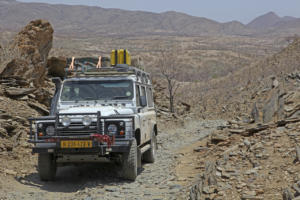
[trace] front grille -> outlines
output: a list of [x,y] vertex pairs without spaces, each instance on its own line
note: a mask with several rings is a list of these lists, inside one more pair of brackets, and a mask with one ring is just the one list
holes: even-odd
[[100,133],[98,133],[97,129],[97,122],[92,122],[91,125],[87,126],[87,127],[82,124],[81,122],[72,122],[69,127],[65,127],[60,123],[58,123],[57,131],[58,135],[62,136],[77,135],[85,135],[96,134],[94,133],[102,134],[103,132],[103,124],[104,123],[100,122]]

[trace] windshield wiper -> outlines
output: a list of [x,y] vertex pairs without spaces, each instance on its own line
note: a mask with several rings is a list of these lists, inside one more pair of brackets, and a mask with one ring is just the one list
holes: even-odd
[[114,99],[128,99],[128,96],[116,96],[114,97],[112,98]]

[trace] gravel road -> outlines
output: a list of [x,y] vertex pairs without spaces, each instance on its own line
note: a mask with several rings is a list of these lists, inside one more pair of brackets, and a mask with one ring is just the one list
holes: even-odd
[[44,182],[40,181],[37,172],[30,174],[24,178],[18,177],[11,177],[7,176],[7,180],[0,182],[0,199],[23,199],[27,200],[54,199],[71,199],[86,200],[105,199],[109,200],[120,199],[153,199],[179,199],[187,189],[181,185],[176,184],[178,178],[174,171],[176,160],[180,155],[175,154],[178,150],[197,141],[211,133],[216,127],[224,125],[224,121],[212,120],[214,121],[195,121],[187,123],[184,127],[176,130],[160,132],[158,137],[159,147],[157,154],[157,161],[153,164],[144,164],[135,182],[129,182],[116,178],[117,171],[117,167],[109,163],[94,165],[76,166],[60,168],[57,174],[57,180],[54,182]]

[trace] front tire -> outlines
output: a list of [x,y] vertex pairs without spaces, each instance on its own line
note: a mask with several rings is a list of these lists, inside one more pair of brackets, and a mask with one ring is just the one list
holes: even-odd
[[38,170],[40,177],[41,180],[44,181],[52,181],[55,179],[57,166],[56,167],[56,162],[53,154],[44,153],[40,153],[38,156]]
[[135,181],[135,180],[137,176],[137,144],[136,139],[134,139],[131,144],[129,152],[123,154],[122,161],[122,178],[133,181]]
[[157,145],[157,141],[156,136],[153,130],[151,137],[150,146],[151,146],[150,149],[146,151],[143,155],[143,160],[148,163],[154,163],[155,161],[156,155]]

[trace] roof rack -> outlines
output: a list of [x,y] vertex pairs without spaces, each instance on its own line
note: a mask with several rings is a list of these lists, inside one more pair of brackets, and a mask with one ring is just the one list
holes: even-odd
[[98,59],[96,58],[86,57],[88,58],[80,58],[76,59],[74,63],[74,68],[76,69],[69,69],[69,66],[71,62],[71,59],[67,59],[67,65],[65,69],[65,78],[78,77],[102,77],[117,76],[121,76],[136,75],[136,76],[138,80],[136,81],[147,84],[151,84],[151,81],[150,74],[142,70],[132,66],[130,66],[126,64],[119,64],[115,66],[96,68],[97,62],[98,64]]

